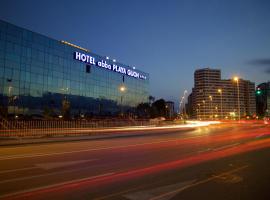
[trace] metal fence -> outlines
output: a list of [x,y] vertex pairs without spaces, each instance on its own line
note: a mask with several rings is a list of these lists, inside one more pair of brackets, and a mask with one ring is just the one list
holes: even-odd
[[122,120],[124,119],[116,120],[88,120],[90,121],[82,120],[63,121],[57,120],[52,121],[48,120],[31,121],[13,120],[9,121],[1,117],[0,122],[0,137],[25,136],[43,136],[66,135],[78,135],[95,134],[99,132],[100,130],[104,131],[111,131],[116,128],[136,126],[154,126],[159,124],[153,121],[145,120]]

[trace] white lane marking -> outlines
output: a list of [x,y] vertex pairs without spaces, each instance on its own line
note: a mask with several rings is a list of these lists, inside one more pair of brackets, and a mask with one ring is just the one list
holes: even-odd
[[234,144],[230,144],[223,146],[212,149],[213,151],[217,151],[229,148],[234,147],[240,145],[240,143],[232,143]]
[[12,172],[23,171],[28,170],[35,169],[38,167],[27,167],[23,168],[9,170],[4,170],[0,171],[0,174],[3,174]]
[[[194,179],[192,180],[181,182],[177,182],[179,183],[164,186],[155,188],[153,189],[140,191],[129,193],[128,193],[122,196],[124,197],[131,200],[149,200],[150,198],[154,198],[155,196],[163,194],[166,192],[178,189],[180,187],[184,187],[193,183],[197,180]],[[171,198],[175,195],[174,194],[172,196],[168,196],[163,200],[167,199],[166,200]],[[100,198],[99,200],[101,200]]]
[[74,165],[88,162],[93,161],[99,160],[97,159],[86,159],[88,160],[83,160],[69,161],[57,162],[53,162],[41,163],[35,164],[35,166],[42,169],[47,170],[58,168]]
[[58,152],[54,153],[34,154],[27,154],[16,156],[6,156],[0,157],[0,161],[2,160],[6,160],[22,158],[40,157],[45,156],[60,155],[64,154],[68,154],[84,152],[97,151],[102,150],[106,150],[123,148],[130,147],[134,147],[146,145],[157,144],[169,142],[177,141],[181,140],[197,138],[203,136],[192,136],[194,137],[189,137],[180,139],[164,140],[155,142],[145,143],[138,144],[126,145],[111,147],[105,147],[89,149],[78,150],[72,151]]
[[107,173],[94,176],[78,179],[77,179],[71,181],[67,181],[55,184],[48,185],[40,187],[38,187],[26,190],[22,190],[17,192],[9,193],[4,195],[0,195],[0,198],[5,198],[14,196],[24,194],[26,193],[35,191],[40,190],[56,187],[62,186],[64,185],[78,183],[78,182],[91,180],[97,178],[108,176],[115,174],[114,172],[110,172],[112,173]]
[[261,134],[257,136],[255,137],[258,138],[265,136],[264,135],[266,134]]
[[205,149],[197,151],[199,153],[203,153],[213,150],[210,148],[206,148],[208,149]]
[[52,169],[59,168],[67,166],[79,164],[87,162],[99,160],[97,159],[89,159],[87,160],[69,161],[60,162],[56,162],[40,163],[34,165],[36,166],[32,167],[28,167],[15,169],[9,170],[4,170],[0,171],[0,174],[3,174],[12,172],[23,171],[35,169],[51,170]]
[[171,197],[173,194],[173,196],[185,190],[196,186],[201,184],[206,183],[212,180],[217,178],[217,176],[220,177],[220,176],[229,175],[236,172],[244,169],[248,167],[248,165],[246,165],[241,167],[225,172],[220,174],[216,176],[213,176],[209,178],[197,182],[189,185],[187,185],[178,189],[165,193],[162,194],[158,196],[154,197],[148,200],[159,200],[164,199],[169,196]]
[[55,172],[48,173],[42,174],[31,176],[22,177],[18,178],[14,178],[5,180],[1,180],[0,183],[1,184],[12,182],[16,182],[19,181],[32,179],[36,178],[45,177],[53,175],[57,175],[62,174],[73,172],[79,171],[83,169],[87,169],[91,167],[88,166],[86,167],[84,167],[76,169],[66,170]]

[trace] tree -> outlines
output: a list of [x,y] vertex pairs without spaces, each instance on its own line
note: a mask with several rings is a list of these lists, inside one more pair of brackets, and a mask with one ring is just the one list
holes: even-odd
[[160,99],[158,100],[153,103],[152,104],[152,117],[165,117],[166,111],[166,104],[164,99]]
[[137,107],[136,109],[137,111],[138,116],[141,117],[146,118],[150,117],[150,115],[151,107],[149,103],[140,103]]
[[148,98],[150,106],[155,100],[155,97],[150,95]]
[[66,120],[70,119],[70,102],[65,98],[64,100],[63,98],[62,105],[62,114],[64,119]]
[[163,99],[159,99],[151,104],[149,103],[140,103],[136,108],[137,113],[139,117],[149,117],[153,118],[158,117],[165,117],[166,113],[166,107],[165,100]]

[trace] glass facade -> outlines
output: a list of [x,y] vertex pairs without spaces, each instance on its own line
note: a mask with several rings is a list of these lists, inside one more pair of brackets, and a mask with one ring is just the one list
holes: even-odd
[[[1,113],[28,115],[52,115],[56,116],[69,113],[68,114],[72,116],[79,115],[115,115],[122,111],[131,112],[133,108],[142,102],[147,102],[149,94],[149,74],[143,72],[125,65],[95,54],[86,50],[66,42],[55,40],[34,32],[21,28],[0,20],[0,99]],[[86,62],[84,56],[80,60],[76,58],[76,52],[82,55],[94,58],[94,62]],[[101,66],[101,62],[105,61],[110,68]],[[123,70],[119,70],[120,65]]]

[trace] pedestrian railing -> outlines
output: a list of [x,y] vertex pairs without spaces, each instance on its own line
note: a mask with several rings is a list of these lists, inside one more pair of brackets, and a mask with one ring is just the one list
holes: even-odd
[[4,118],[0,118],[0,137],[13,137],[21,136],[19,137],[28,136],[39,136],[39,137],[43,136],[66,135],[76,135],[95,134],[101,130],[106,130],[110,131],[114,128],[136,126],[154,126],[159,124],[156,122],[152,122],[148,120],[121,120],[123,119],[117,120],[72,120],[68,121],[60,120],[38,120],[33,121],[15,120],[8,120]]

